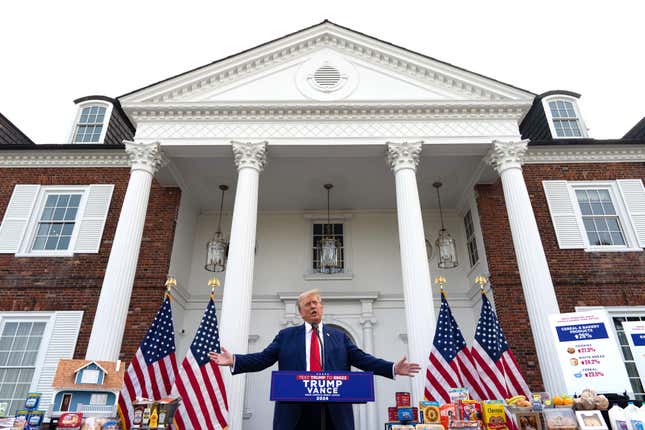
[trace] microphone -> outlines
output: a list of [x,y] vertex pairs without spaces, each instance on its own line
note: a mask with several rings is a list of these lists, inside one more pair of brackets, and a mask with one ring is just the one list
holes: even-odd
[[321,369],[325,371],[325,369],[324,348],[323,343],[320,337],[317,323],[313,323],[311,324],[313,331],[314,331],[319,343],[321,350]]

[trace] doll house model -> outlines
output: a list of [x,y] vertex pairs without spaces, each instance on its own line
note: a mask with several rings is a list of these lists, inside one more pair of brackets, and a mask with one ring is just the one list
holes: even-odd
[[124,367],[121,362],[83,360],[79,359],[64,359],[59,361],[52,385],[55,391],[52,404],[51,416],[56,417],[65,412],[83,412],[84,416],[93,416],[112,417],[116,416],[116,407],[117,397],[124,380]]

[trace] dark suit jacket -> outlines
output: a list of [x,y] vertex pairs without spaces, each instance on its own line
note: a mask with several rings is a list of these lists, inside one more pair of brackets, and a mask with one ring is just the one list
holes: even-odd
[[[243,355],[235,355],[235,363],[233,374],[259,371],[271,366],[277,361],[279,365],[279,370],[306,371],[305,324],[299,326],[287,328],[280,331],[271,344],[261,352]],[[362,351],[342,332],[323,324],[324,348],[324,362],[325,370],[349,371],[351,366],[389,378],[393,378],[393,363],[375,357]],[[299,421],[303,406],[301,403],[276,402],[274,413],[273,430],[293,430]],[[327,407],[337,430],[354,430],[352,404],[337,403],[329,403]]]

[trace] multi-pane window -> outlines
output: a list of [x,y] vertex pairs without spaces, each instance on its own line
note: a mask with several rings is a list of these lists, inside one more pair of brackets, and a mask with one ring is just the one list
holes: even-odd
[[636,400],[645,401],[645,390],[644,388],[628,342],[627,336],[624,331],[622,324],[625,321],[645,321],[645,315],[639,316],[614,316],[613,321],[622,352],[624,362],[630,382]]
[[24,322],[6,321],[0,335],[0,402],[7,402],[9,406],[7,411],[9,415],[15,414],[16,409],[23,407],[26,395],[30,388],[35,370],[36,361],[47,322],[28,321]]
[[472,267],[477,263],[478,259],[478,255],[476,239],[472,217],[470,209],[466,214],[464,218],[464,222],[466,234],[466,241],[470,265]]
[[575,192],[582,218],[589,242],[590,246],[610,246],[614,245],[622,246],[626,245],[625,238],[621,227],[620,220],[613,203],[608,189],[577,189]]
[[583,137],[578,116],[577,116],[573,102],[562,100],[554,100],[548,102],[551,114],[553,125],[556,133],[556,137]]
[[76,128],[75,135],[73,141],[75,143],[99,143],[103,129],[106,111],[106,106],[97,106],[95,105],[82,108]]
[[39,219],[32,248],[32,250],[68,250],[82,194],[65,193],[59,194],[49,194],[46,199],[45,204]]
[[[343,224],[341,223],[334,224],[318,223],[313,223],[313,254],[312,268],[314,272],[323,273],[340,273],[344,272],[345,263],[344,254],[344,241]],[[332,269],[328,268],[328,267],[321,269],[319,252],[318,248],[320,241],[324,237],[330,237],[336,239],[338,246],[339,260],[339,265]]]

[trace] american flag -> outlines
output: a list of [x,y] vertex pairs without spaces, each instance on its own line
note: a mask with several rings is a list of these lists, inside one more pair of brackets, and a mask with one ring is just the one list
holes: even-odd
[[471,354],[457,323],[453,316],[443,290],[441,296],[441,304],[432,347],[429,357],[429,362],[426,372],[426,377],[424,397],[428,400],[438,401],[449,404],[450,400],[447,389],[453,387],[468,387],[472,398],[481,399],[484,393],[481,388],[479,378]]
[[503,333],[498,320],[486,295],[482,292],[482,307],[479,321],[476,328],[475,342],[472,348],[472,355],[478,370],[483,387],[486,393],[485,399],[505,399],[522,393],[530,400],[530,390],[523,377],[516,360]]
[[206,429],[214,430],[227,429],[228,404],[223,379],[218,366],[208,358],[208,352],[213,351],[220,352],[220,346],[218,328],[213,294],[212,292],[209,301],[194,339],[182,363],[172,391],[174,396],[181,395],[182,401],[175,414],[176,428],[180,430],[185,429]]
[[137,397],[160,399],[169,396],[177,373],[177,364],[175,354],[175,341],[170,300],[170,295],[167,293],[161,306],[126,373],[124,379],[124,384],[120,392],[118,404],[119,413],[125,428],[129,430],[133,416],[133,403]]

